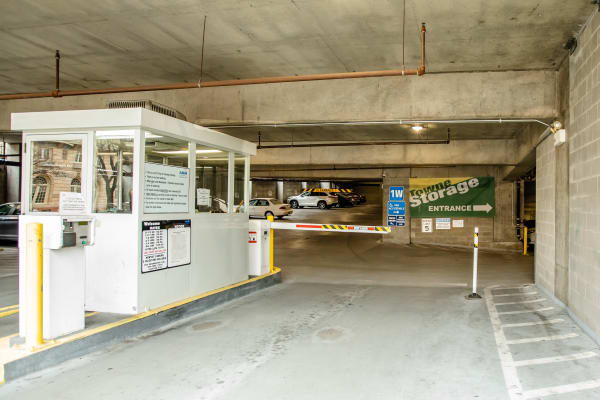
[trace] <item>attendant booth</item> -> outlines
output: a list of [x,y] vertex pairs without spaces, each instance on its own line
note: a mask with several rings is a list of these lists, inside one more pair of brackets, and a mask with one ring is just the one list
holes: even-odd
[[22,113],[12,114],[12,129],[23,131],[22,212],[19,235],[20,267],[19,273],[20,331],[23,337],[27,302],[25,291],[25,230],[27,222],[42,222],[44,229],[44,337],[53,338],[82,328],[84,310],[125,314],[134,314],[248,279],[248,216],[239,205],[248,204],[250,156],[257,154],[254,144],[187,122],[142,108]]

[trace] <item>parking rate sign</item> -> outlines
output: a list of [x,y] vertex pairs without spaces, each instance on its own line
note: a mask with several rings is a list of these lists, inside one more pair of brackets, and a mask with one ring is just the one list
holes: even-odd
[[389,201],[404,201],[404,187],[402,186],[391,186],[390,188],[389,197]]

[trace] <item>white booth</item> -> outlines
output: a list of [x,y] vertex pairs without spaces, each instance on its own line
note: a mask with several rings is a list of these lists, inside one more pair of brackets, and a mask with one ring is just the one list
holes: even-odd
[[23,337],[27,303],[24,291],[25,227],[28,221],[44,223],[44,320],[56,309],[59,318],[70,318],[69,313],[78,313],[78,322],[50,332],[45,324],[44,337],[51,338],[82,328],[83,310],[127,314],[134,314],[248,279],[248,215],[238,208],[241,202],[248,205],[250,156],[256,154],[256,145],[203,127],[142,108],[22,113],[12,114],[12,129],[23,131],[22,212],[19,237],[20,265],[19,273],[20,331]]

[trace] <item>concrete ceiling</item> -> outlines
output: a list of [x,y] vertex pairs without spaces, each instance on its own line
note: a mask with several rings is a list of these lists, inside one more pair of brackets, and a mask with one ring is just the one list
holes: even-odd
[[246,140],[258,143],[258,134],[261,133],[261,144],[266,146],[299,143],[314,143],[376,141],[426,141],[431,140],[438,141],[447,139],[449,129],[450,140],[502,140],[515,138],[518,134],[530,128],[542,131],[546,128],[538,123],[522,123],[510,122],[508,123],[484,123],[436,124],[432,123],[422,124],[424,129],[418,134],[413,131],[410,125],[381,125],[359,126],[346,125],[338,126],[284,127],[266,127],[222,128],[214,127],[215,130]]
[[[207,15],[204,80],[215,80],[284,75],[391,69],[402,67],[402,0],[169,0],[113,0],[95,1],[73,0],[4,0],[0,12],[0,93],[28,92],[54,89],[54,50],[62,51],[61,77],[63,89],[95,88],[198,81],[200,69],[203,17]],[[576,32],[594,9],[589,0],[428,0],[406,0],[406,67],[417,67],[420,55],[419,23],[427,22],[427,67],[430,72],[528,69],[555,69],[567,53],[561,47],[569,36]]]

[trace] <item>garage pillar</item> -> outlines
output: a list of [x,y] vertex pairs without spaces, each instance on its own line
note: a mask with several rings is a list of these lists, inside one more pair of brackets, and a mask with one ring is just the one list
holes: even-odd
[[406,210],[406,226],[402,227],[394,226],[391,227],[391,233],[387,235],[383,235],[382,241],[399,244],[410,244],[410,219],[408,203],[410,170],[409,168],[402,168],[398,169],[384,169],[382,176],[383,180],[382,189],[382,225],[387,226],[388,215],[387,212],[388,208],[387,205],[389,198],[390,186],[403,186],[404,190],[405,202],[407,203]]

